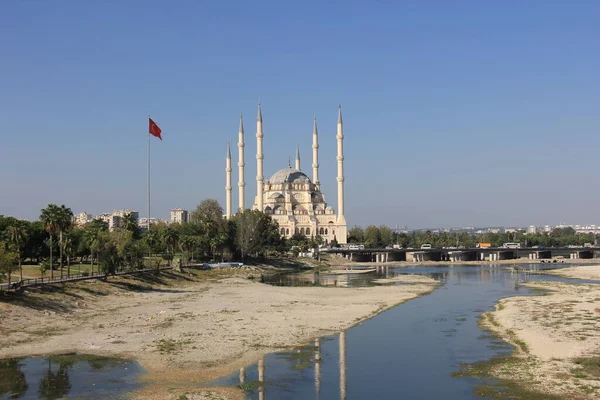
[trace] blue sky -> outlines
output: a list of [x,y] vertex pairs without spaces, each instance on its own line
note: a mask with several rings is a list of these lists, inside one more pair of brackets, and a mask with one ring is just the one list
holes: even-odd
[[399,1],[208,2],[204,1],[4,1],[0,2],[0,183],[0,213],[34,220],[45,205],[54,202],[94,214],[120,208],[137,208],[145,216],[147,114],[151,114],[163,131],[164,141],[152,140],[153,215],[164,217],[175,207],[193,208],[204,198],[216,198],[224,205],[224,161],[226,140],[236,141],[239,112],[245,114],[247,204],[256,192],[255,121],[257,99],[263,102],[266,177],[286,165],[299,141],[305,171],[310,171],[313,114],[319,118],[321,179],[327,200],[336,208],[335,122],[338,103],[343,105],[345,128],[346,212],[349,225],[383,224],[416,227],[484,225],[523,225],[549,223],[599,223],[597,161],[600,138],[600,3],[596,1]]

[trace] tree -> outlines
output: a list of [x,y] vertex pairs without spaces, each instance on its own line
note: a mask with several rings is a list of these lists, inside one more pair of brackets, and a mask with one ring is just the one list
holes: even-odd
[[50,250],[50,263],[51,279],[53,279],[53,240],[53,236],[58,228],[60,216],[60,208],[55,204],[49,204],[46,208],[41,210],[40,220],[43,222],[45,229],[49,235],[49,244],[48,246]]
[[104,273],[106,278],[110,274],[114,275],[117,271],[118,267],[120,263],[119,256],[117,248],[115,244],[111,239],[109,232],[103,232],[99,234],[99,246],[97,251],[98,255],[98,261],[99,269]]
[[257,255],[264,254],[265,251],[278,249],[282,241],[277,222],[273,221],[271,217],[258,210],[244,210],[236,215],[233,220],[236,224],[236,229],[235,246],[240,253],[243,260],[249,254],[253,253]]
[[134,214],[130,213],[124,215],[121,221],[121,227],[126,230],[132,233],[135,239],[139,236],[139,228],[137,219]]
[[23,221],[24,226],[26,226],[28,239],[25,245],[24,254],[24,259],[26,258],[35,259],[38,264],[40,263],[40,258],[45,256],[47,248],[45,244],[48,235],[44,227],[43,221],[35,221],[30,223]]
[[15,224],[8,227],[9,241],[13,249],[17,254],[18,262],[18,266],[20,273],[20,280],[23,281],[22,266],[22,249],[27,240],[27,231],[25,227],[21,224]]
[[67,277],[70,277],[70,263],[71,257],[74,251],[74,245],[73,240],[70,236],[66,236],[64,240],[63,247],[63,251],[66,257],[67,265]]
[[220,225],[224,225],[223,208],[219,204],[217,200],[213,199],[206,199],[201,202],[191,214],[190,217],[191,222],[198,223],[208,221],[212,221]]
[[156,252],[160,251],[160,248],[162,243],[161,236],[158,230],[154,229],[147,232],[146,233],[144,239],[145,243],[149,250],[150,254],[151,255]]
[[180,246],[182,251],[187,252],[187,259],[189,262],[190,258],[190,253],[195,246],[196,244],[196,238],[192,236],[185,235],[180,238],[179,243]]
[[348,242],[351,243],[364,243],[365,239],[365,233],[362,227],[356,226],[352,228],[351,228],[349,232],[348,233]]
[[7,276],[9,285],[11,282],[11,277],[12,273],[16,270],[18,263],[17,261],[18,257],[17,253],[9,250],[7,244],[3,242],[0,242],[0,276]]
[[380,231],[378,227],[373,225],[371,225],[366,228],[365,233],[364,243],[366,247],[371,248],[375,248],[380,247],[382,242],[381,235]]
[[90,222],[86,224],[84,234],[84,239],[87,243],[89,247],[90,251],[91,259],[91,272],[93,275],[94,258],[94,254],[98,255],[101,246],[100,245],[101,236],[108,231],[109,227],[108,223],[99,219],[95,219]]
[[173,253],[177,245],[179,238],[179,233],[174,228],[170,227],[166,227],[163,231],[162,234],[162,238],[167,248],[167,252],[169,252]]
[[63,234],[71,228],[73,223],[73,213],[70,208],[66,207],[65,205],[61,205],[58,209],[58,215],[57,228],[59,235],[59,243],[60,257],[59,264],[61,280],[63,277],[63,261],[64,245]]
[[381,239],[381,244],[384,246],[388,246],[394,243],[394,237],[392,229],[387,226],[383,225],[382,224],[379,228],[380,235]]

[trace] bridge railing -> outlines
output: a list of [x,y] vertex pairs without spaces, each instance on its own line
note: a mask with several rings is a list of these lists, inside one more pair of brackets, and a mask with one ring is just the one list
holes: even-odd
[[[68,277],[63,276],[62,280],[60,276],[50,277],[30,278],[19,281],[9,283],[4,283],[0,284],[0,291],[17,290],[21,288],[50,284],[70,282],[85,280],[102,278],[107,275],[99,270],[93,273],[86,273],[72,274]],[[122,271],[115,273],[114,276],[142,273],[157,271],[157,268],[145,268],[145,269]],[[158,270],[172,269],[173,266],[159,267]]]

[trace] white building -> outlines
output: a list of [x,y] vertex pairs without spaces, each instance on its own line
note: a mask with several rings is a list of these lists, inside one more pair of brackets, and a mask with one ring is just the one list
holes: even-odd
[[104,221],[108,223],[110,232],[116,228],[119,228],[121,225],[122,218],[129,214],[133,215],[135,218],[137,224],[139,219],[139,214],[137,211],[126,209],[122,210],[117,210],[110,213],[104,213],[97,216],[96,218]]
[[537,229],[536,226],[532,225],[530,225],[527,229],[527,234],[535,234],[537,233]]
[[[281,235],[289,238],[296,233],[309,237],[320,235],[327,243],[335,240],[341,244],[347,243],[347,224],[344,213],[343,126],[341,107],[339,108],[337,124],[337,194],[338,207],[336,212],[332,206],[327,204],[325,196],[321,191],[321,183],[319,179],[318,138],[316,117],[313,124],[312,147],[312,180],[301,170],[299,149],[296,150],[295,168],[289,166],[276,172],[266,180],[263,174],[263,124],[261,108],[259,102],[257,121],[257,158],[257,191],[252,208],[268,214],[278,223]],[[239,197],[238,210],[246,209],[245,201],[244,154],[244,136],[243,123],[241,117],[238,135],[239,167]],[[232,214],[231,157],[230,149],[228,143],[226,159],[226,217],[230,218]]]
[[[143,217],[138,220],[138,226],[143,229],[147,229],[148,225],[148,219],[147,217]],[[150,225],[151,227],[157,224],[161,223],[165,224],[168,222],[164,219],[158,218],[151,217],[153,218],[150,218]]]
[[189,212],[186,210],[179,208],[177,208],[170,211],[170,223],[185,223],[189,222]]
[[90,214],[84,211],[84,212],[79,213],[74,216],[74,224],[77,226],[82,226],[89,222],[93,221],[93,216]]

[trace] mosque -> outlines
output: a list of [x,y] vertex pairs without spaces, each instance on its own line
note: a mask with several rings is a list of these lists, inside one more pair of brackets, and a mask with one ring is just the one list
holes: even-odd
[[[337,178],[338,200],[337,215],[335,209],[326,202],[319,179],[318,145],[318,134],[316,117],[313,124],[312,147],[313,151],[312,180],[301,170],[299,149],[297,147],[294,169],[289,163],[287,168],[281,169],[265,180],[263,173],[263,122],[260,101],[258,107],[256,139],[257,139],[257,175],[257,190],[252,209],[262,211],[278,222],[281,235],[288,238],[297,233],[308,237],[320,235],[327,244],[334,240],[341,244],[347,243],[347,224],[344,213],[343,132],[343,125],[341,105],[338,112],[337,129]],[[238,181],[239,199],[238,210],[245,210],[245,192],[244,129],[241,115],[238,136]],[[231,156],[229,141],[227,145],[226,168],[226,218],[232,218]]]

